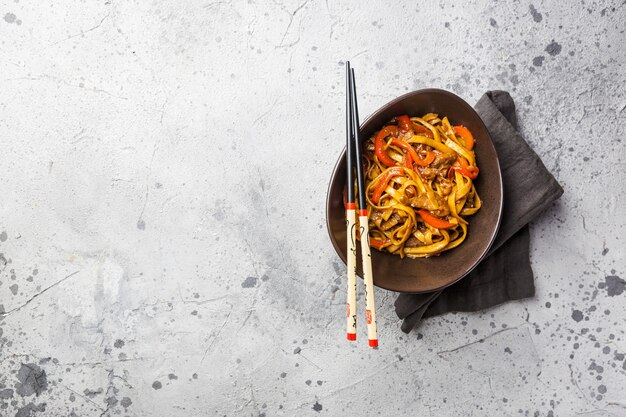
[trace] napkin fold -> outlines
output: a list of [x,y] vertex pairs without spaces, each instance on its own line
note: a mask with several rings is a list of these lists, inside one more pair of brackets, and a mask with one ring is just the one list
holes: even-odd
[[503,212],[500,227],[493,244],[485,259],[468,275],[448,288],[437,292],[421,294],[400,294],[395,302],[396,313],[403,321],[401,328],[406,334],[417,326],[422,318],[439,315],[452,311],[479,311],[509,301],[534,296],[533,274],[529,257],[529,229],[528,224],[563,194],[563,189],[546,168],[538,156],[519,134],[514,101],[507,91],[487,91],[474,107],[489,131],[499,158],[503,184]]

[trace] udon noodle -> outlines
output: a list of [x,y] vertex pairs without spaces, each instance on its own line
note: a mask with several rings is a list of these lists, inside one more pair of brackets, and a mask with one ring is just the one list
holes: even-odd
[[447,117],[440,118],[437,114],[430,113],[420,117],[398,116],[365,142],[363,156],[366,193],[369,217],[370,245],[382,251],[414,258],[434,256],[458,246],[465,240],[468,230],[467,216],[475,214],[481,208],[481,202],[473,182],[479,173],[474,154],[474,138],[465,126],[452,126]]

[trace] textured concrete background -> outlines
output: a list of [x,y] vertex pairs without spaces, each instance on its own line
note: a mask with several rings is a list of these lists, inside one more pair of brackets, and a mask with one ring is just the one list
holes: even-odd
[[[290,416],[299,415],[466,416],[626,416],[626,303],[624,129],[626,121],[624,5],[622,1],[539,2],[515,1],[505,6],[484,0],[469,2],[390,2],[272,1],[39,2],[4,0],[0,5],[0,416]],[[344,267],[332,249],[326,234],[323,208],[328,177],[344,142],[344,59],[356,66],[362,117],[403,92],[424,87],[446,87],[473,103],[488,89],[508,89],[517,103],[523,133],[564,187],[566,195],[532,226],[532,263],[536,275],[537,297],[474,314],[451,314],[426,321],[416,333],[403,335],[393,309],[394,293],[378,290],[380,351],[344,341]]]

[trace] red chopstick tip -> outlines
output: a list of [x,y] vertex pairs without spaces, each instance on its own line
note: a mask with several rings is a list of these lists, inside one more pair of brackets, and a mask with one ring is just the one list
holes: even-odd
[[369,346],[374,348],[377,347],[378,347],[378,340],[376,339],[370,339],[369,342]]
[[347,333],[347,339],[353,341],[357,340],[356,339],[356,333]]
[[359,216],[366,216],[368,215],[367,210],[368,209],[360,209],[358,212]]

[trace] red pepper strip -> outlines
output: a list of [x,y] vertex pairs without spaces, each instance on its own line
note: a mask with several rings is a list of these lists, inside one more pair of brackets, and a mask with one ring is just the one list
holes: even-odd
[[435,155],[434,152],[430,151],[426,151],[426,158],[417,160],[417,163],[422,166],[427,166],[431,164],[435,159]]
[[462,167],[456,166],[452,166],[454,167],[451,167],[448,173],[448,178],[451,179],[454,175],[455,171],[471,179],[476,179],[478,175],[478,168],[474,167],[469,167],[472,168],[476,168],[475,170],[469,171],[466,169]]
[[452,178],[455,171],[457,171],[463,175],[471,179],[476,179],[479,173],[479,168],[474,166],[470,166],[466,159],[458,156],[457,161],[460,166],[455,166],[451,167],[448,173],[448,178]]
[[375,139],[375,153],[381,163],[387,166],[392,166],[396,165],[396,161],[389,157],[385,149],[386,144],[384,139],[389,136],[398,136],[398,128],[395,126],[384,126],[378,133]]
[[383,245],[387,244],[390,241],[387,239],[383,240],[381,239],[371,238],[371,236],[369,240],[370,242],[370,246],[371,246],[379,250],[381,250]]
[[419,209],[418,213],[426,223],[436,228],[442,229],[455,227],[456,225],[452,223],[448,222],[433,215],[428,211],[424,209]]
[[465,146],[467,149],[472,150],[474,147],[475,141],[472,134],[471,133],[465,126],[460,125],[458,126],[454,126],[453,129],[455,134],[459,136],[464,140]]
[[406,153],[405,155],[405,159],[404,161],[405,167],[412,170],[413,168],[413,161],[410,153]]
[[371,199],[372,203],[378,204],[383,193],[392,177],[404,175],[404,169],[400,167],[395,167],[386,171],[386,172],[379,181],[376,186],[373,192]]
[[413,147],[408,143],[400,139],[395,139],[395,138],[391,140],[391,144],[401,148],[407,152],[409,154],[410,154],[413,161],[421,165],[420,160],[421,162],[421,159]]
[[469,176],[470,179],[474,179],[478,176],[479,172],[479,168],[474,166],[468,166],[468,167],[464,169],[469,172],[470,175]]
[[407,115],[405,115],[396,117],[396,120],[401,131],[406,132],[412,131],[416,134],[429,137],[429,138],[433,138],[432,132],[427,128],[421,124],[413,123]]
[[420,158],[414,148],[408,143],[402,140],[398,139],[392,139],[391,144],[392,144],[405,150],[411,156],[412,162],[416,163],[421,166],[426,166],[430,164],[435,158],[434,152],[428,152],[425,159]]
[[458,157],[457,159],[461,167],[475,177],[471,177],[469,178],[473,179],[477,176],[479,172],[479,168],[475,166],[470,166],[466,159],[462,157]]
[[429,129],[422,125],[421,124],[413,123],[413,130],[416,135],[425,136],[430,138],[434,138],[432,133]]
[[400,116],[396,117],[396,120],[401,131],[404,132],[408,132],[413,130],[413,124],[407,115],[402,115],[404,116]]

